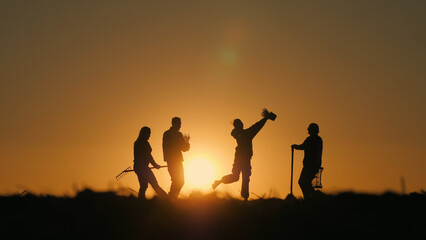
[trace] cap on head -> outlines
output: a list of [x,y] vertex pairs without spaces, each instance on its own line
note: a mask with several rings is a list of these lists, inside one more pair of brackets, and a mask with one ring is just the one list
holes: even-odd
[[319,126],[315,123],[311,123],[308,128],[308,133],[313,134],[318,134],[319,132]]

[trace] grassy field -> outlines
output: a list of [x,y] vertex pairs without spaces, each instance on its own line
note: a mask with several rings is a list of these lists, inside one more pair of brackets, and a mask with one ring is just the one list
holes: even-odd
[[79,192],[75,197],[38,196],[29,194],[22,196],[0,196],[1,215],[0,220],[0,237],[10,236],[14,239],[34,238],[63,239],[236,239],[280,239],[347,238],[354,239],[398,237],[426,239],[426,196],[425,192],[406,195],[399,195],[391,193],[380,195],[359,194],[350,192],[323,196],[316,199],[305,200],[261,199],[245,202],[231,198],[225,199],[210,195],[196,195],[173,202],[156,199],[140,200],[132,196],[120,196],[113,192],[95,192],[88,189]]

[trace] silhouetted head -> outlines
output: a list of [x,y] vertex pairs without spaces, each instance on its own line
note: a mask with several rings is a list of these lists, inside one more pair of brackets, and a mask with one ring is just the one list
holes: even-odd
[[318,135],[319,131],[319,126],[315,123],[311,123],[308,128],[308,130],[307,128],[309,134],[312,135]]
[[233,122],[233,124],[234,128],[238,130],[242,130],[244,126],[243,127],[243,122],[239,119],[235,119]]
[[145,126],[141,128],[138,138],[138,140],[148,140],[150,137],[151,133],[151,129],[148,127]]
[[181,126],[181,119],[179,117],[176,117],[172,118],[172,127],[178,130],[180,130]]

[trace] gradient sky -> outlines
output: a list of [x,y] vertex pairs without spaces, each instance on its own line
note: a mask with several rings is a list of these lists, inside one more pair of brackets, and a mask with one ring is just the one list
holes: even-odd
[[[306,128],[310,122],[318,122],[324,143],[323,162],[324,169],[323,183],[325,192],[347,191],[382,193],[389,190],[401,193],[401,177],[405,179],[407,192],[425,190],[426,183],[426,1],[111,1],[12,1],[0,1],[0,103],[2,115],[0,119],[0,194],[18,193],[26,189],[36,193],[69,194],[86,186],[99,190],[117,188],[114,176],[133,162],[133,143],[142,126],[149,126],[153,132],[150,141],[156,161],[163,165],[161,142],[163,132],[169,128],[172,117],[179,116],[182,120],[182,132],[191,134],[191,150],[184,154],[185,164],[196,158],[205,158],[214,163],[216,179],[231,172],[236,142],[230,135],[233,118],[240,118],[247,127],[259,120],[261,109],[266,107],[278,115],[276,121],[267,123],[254,140],[253,173],[249,190],[259,196],[270,193],[274,196],[284,197],[289,193],[291,144],[300,144],[307,136]],[[168,190],[171,182],[166,170],[155,170],[160,185]],[[219,187],[218,191],[238,196],[241,182]],[[129,175],[120,182],[121,186],[137,189],[138,185],[135,175]],[[295,184],[301,171],[303,152],[296,152],[295,157]],[[194,189],[188,184],[183,189],[184,196]],[[294,189],[296,197],[302,194],[296,183]]]

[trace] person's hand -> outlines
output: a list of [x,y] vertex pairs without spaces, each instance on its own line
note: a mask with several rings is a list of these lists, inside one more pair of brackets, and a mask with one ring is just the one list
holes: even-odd
[[269,120],[267,119],[271,119],[269,117],[270,113],[265,107],[262,111],[261,116],[266,119]]
[[157,164],[156,165],[155,163],[154,168],[159,169],[160,169],[161,166]]
[[184,134],[186,135],[183,135],[184,140],[187,142],[189,142],[190,138],[190,135],[188,134]]
[[275,113],[269,111],[265,108],[264,108],[261,115],[263,115],[261,116],[265,118],[265,119],[274,121],[276,118],[276,114],[273,114]]

